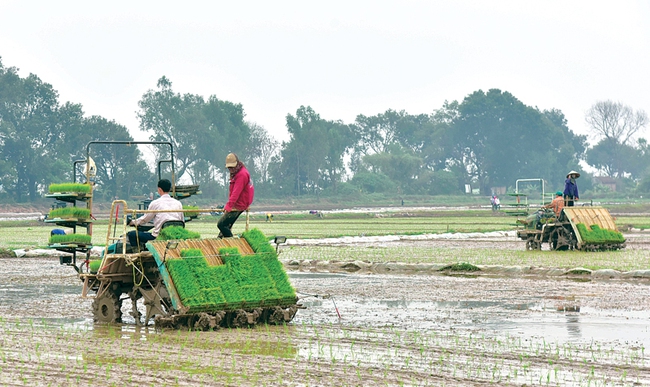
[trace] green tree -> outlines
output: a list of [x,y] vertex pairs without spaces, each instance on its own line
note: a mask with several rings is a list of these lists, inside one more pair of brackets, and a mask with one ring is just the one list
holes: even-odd
[[[234,151],[250,168],[252,164],[250,129],[244,120],[245,114],[241,104],[220,100],[212,94],[206,102],[201,96],[193,94],[180,94],[173,91],[171,81],[164,76],[158,80],[157,90],[150,90],[145,93],[139,103],[140,110],[138,114],[141,130],[153,132],[149,139],[156,141],[167,141],[173,144],[175,155],[177,180],[182,180],[185,174],[196,184],[200,184],[207,189],[203,192],[209,196],[220,194],[225,184],[226,171],[224,161],[227,154]],[[165,152],[167,148],[161,146],[159,152]],[[251,173],[255,178],[255,171],[251,169]],[[159,159],[163,157],[164,153],[160,153]]]
[[[95,143],[90,146],[90,156],[95,162],[97,169],[95,194],[107,200],[111,200],[116,197],[127,199],[135,195],[142,195],[152,190],[156,185],[158,177],[152,172],[143,159],[140,151],[137,146],[133,146],[121,144],[107,144]],[[113,120],[108,120],[99,116],[92,116],[84,119],[79,132],[74,134],[76,139],[75,144],[83,144],[82,148],[78,150],[82,159],[86,158],[86,145],[91,141],[134,141],[126,127],[117,123]]]
[[[227,176],[228,172],[224,165],[227,154],[233,152],[245,163],[254,182],[258,177],[258,173],[254,170],[254,146],[250,128],[244,120],[245,116],[243,106],[229,101],[220,100],[214,96],[210,96],[203,109],[203,113],[206,123],[205,130],[201,130],[200,140],[197,144],[198,157],[208,162],[212,176]],[[209,183],[209,176],[205,174],[205,179],[200,179],[196,175],[194,181],[201,184]],[[223,180],[219,179],[227,186],[227,177]]]
[[552,111],[547,114],[542,113],[538,109],[526,106],[511,94],[497,89],[491,89],[486,93],[480,90],[469,95],[458,107],[458,113],[450,127],[449,144],[453,144],[450,150],[451,154],[448,162],[453,166],[460,167],[466,174],[466,182],[472,182],[478,185],[482,194],[489,194],[490,186],[507,186],[520,177],[539,177],[547,179],[560,173],[566,166],[558,166],[558,155],[562,154],[564,159],[574,159],[580,150],[576,150],[572,145],[580,143],[580,139],[574,140],[570,131],[564,125],[559,127],[553,122],[563,118],[558,111]]
[[422,159],[416,155],[410,150],[405,148],[398,144],[393,144],[387,148],[385,152],[367,155],[363,158],[363,162],[368,166],[368,170],[375,173],[380,173],[387,176],[398,185],[398,193],[407,193],[405,194],[420,193],[413,190],[419,185],[417,182],[422,163]]
[[298,196],[307,193],[317,194],[323,188],[320,184],[320,171],[328,151],[327,147],[328,141],[324,122],[316,112],[310,107],[301,106],[296,112],[295,116],[287,114],[286,124],[290,137],[290,141],[283,144],[282,157],[284,185],[289,186],[287,179],[293,180],[293,187],[292,192]]
[[399,134],[398,129],[399,122],[407,115],[404,111],[397,112],[389,109],[385,113],[381,113],[374,116],[357,115],[353,128],[359,141],[357,147],[357,151],[364,155],[386,152],[387,148],[398,141]]
[[33,201],[41,197],[42,191],[52,178],[57,175],[63,165],[57,157],[60,134],[57,130],[57,122],[59,111],[58,95],[51,85],[43,82],[34,73],[22,79],[18,74],[18,69],[14,67],[4,67],[0,61],[0,148],[5,162],[2,169],[2,189],[6,191],[10,197],[19,202],[27,200]]
[[254,167],[258,174],[261,185],[267,184],[270,180],[270,175],[269,168],[274,156],[278,155],[280,151],[280,143],[271,136],[269,134],[265,128],[255,123],[249,123],[248,125],[250,129],[250,141],[251,145],[250,152]]
[[328,121],[323,119],[310,107],[301,106],[296,112],[295,116],[287,114],[287,127],[290,137],[290,141],[283,144],[281,155],[281,166],[273,168],[273,177],[276,183],[283,187],[285,192],[300,195],[307,193],[319,195],[322,190],[330,187],[336,193],[336,185],[340,182],[344,167],[343,158],[346,153],[354,144],[354,134],[349,126],[339,121]]
[[631,154],[632,140],[637,133],[648,124],[648,117],[645,111],[641,110],[635,111],[631,108],[621,103],[607,100],[595,103],[586,114],[586,120],[595,136],[600,139],[597,145],[589,152],[588,163],[596,167],[611,177],[620,178],[633,167],[628,164],[632,161]]
[[[140,123],[140,129],[146,132],[152,131],[150,141],[166,141],[173,144],[176,175],[178,180],[182,179],[184,175],[199,159],[198,146],[202,141],[206,141],[205,135],[208,124],[203,113],[204,101],[202,97],[191,94],[182,95],[173,91],[171,81],[164,76],[158,80],[157,85],[158,90],[150,90],[146,92],[138,103],[140,109],[137,113]],[[160,147],[160,152],[166,152],[167,147]],[[157,159],[163,159],[166,157],[161,153]]]

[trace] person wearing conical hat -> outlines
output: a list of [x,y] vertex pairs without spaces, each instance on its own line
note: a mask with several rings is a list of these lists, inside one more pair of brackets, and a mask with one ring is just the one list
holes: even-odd
[[563,192],[564,196],[565,204],[567,206],[574,206],[574,201],[579,200],[579,196],[578,187],[576,181],[576,179],[580,177],[580,173],[573,170],[567,174],[565,182],[565,187]]

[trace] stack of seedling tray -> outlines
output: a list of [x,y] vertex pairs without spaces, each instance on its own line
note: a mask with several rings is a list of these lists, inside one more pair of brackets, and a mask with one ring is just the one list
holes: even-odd
[[71,228],[71,233],[51,235],[47,247],[72,254],[72,261],[68,255],[60,257],[61,263],[70,263],[75,261],[77,252],[86,253],[92,248],[91,235],[76,233],[77,226],[88,227],[90,224],[91,210],[86,207],[76,207],[76,201],[88,202],[92,197],[92,188],[90,184],[76,183],[52,183],[48,188],[48,193],[46,197],[55,199],[62,202],[72,203],[73,207],[66,207],[56,206],[52,208],[44,222]]
[[195,195],[202,193],[199,190],[199,185],[176,185],[173,190],[170,194],[174,197],[178,199],[182,199]]
[[[170,293],[175,309],[188,313],[208,312],[224,310],[250,309],[261,307],[288,306],[296,304],[296,294],[280,261],[275,250],[264,235],[257,228],[243,233],[242,238],[204,239],[193,243],[199,248],[182,248],[175,254],[169,254],[164,247],[168,242],[154,241],[147,244],[147,248],[152,252],[161,270],[161,276]],[[232,247],[214,247],[224,243],[231,243]],[[215,248],[218,252],[215,258]]]

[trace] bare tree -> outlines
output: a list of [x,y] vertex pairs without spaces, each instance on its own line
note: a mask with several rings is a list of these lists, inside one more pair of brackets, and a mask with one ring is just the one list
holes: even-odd
[[279,154],[280,144],[278,141],[271,137],[265,128],[255,123],[248,123],[250,130],[250,134],[252,151],[251,154],[253,162],[262,182],[267,182],[269,178],[269,165],[274,155]]
[[628,145],[633,136],[648,123],[648,116],[644,110],[633,111],[633,109],[619,102],[615,102],[609,100],[596,102],[586,113],[586,121],[597,136],[601,136],[605,138],[621,145]]

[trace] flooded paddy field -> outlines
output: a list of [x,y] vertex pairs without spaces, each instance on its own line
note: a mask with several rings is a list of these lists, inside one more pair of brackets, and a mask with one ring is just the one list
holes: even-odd
[[[290,278],[304,305],[290,325],[200,332],[157,331],[151,327],[138,329],[127,317],[122,325],[97,325],[92,322],[91,299],[81,299],[81,284],[72,268],[58,265],[58,258],[0,258],[0,386],[244,386],[417,385],[480,386],[484,385],[637,386],[650,384],[650,283],[644,279],[591,279],[539,276],[509,276],[371,274],[289,271]],[[131,306],[125,301],[125,317]]]

